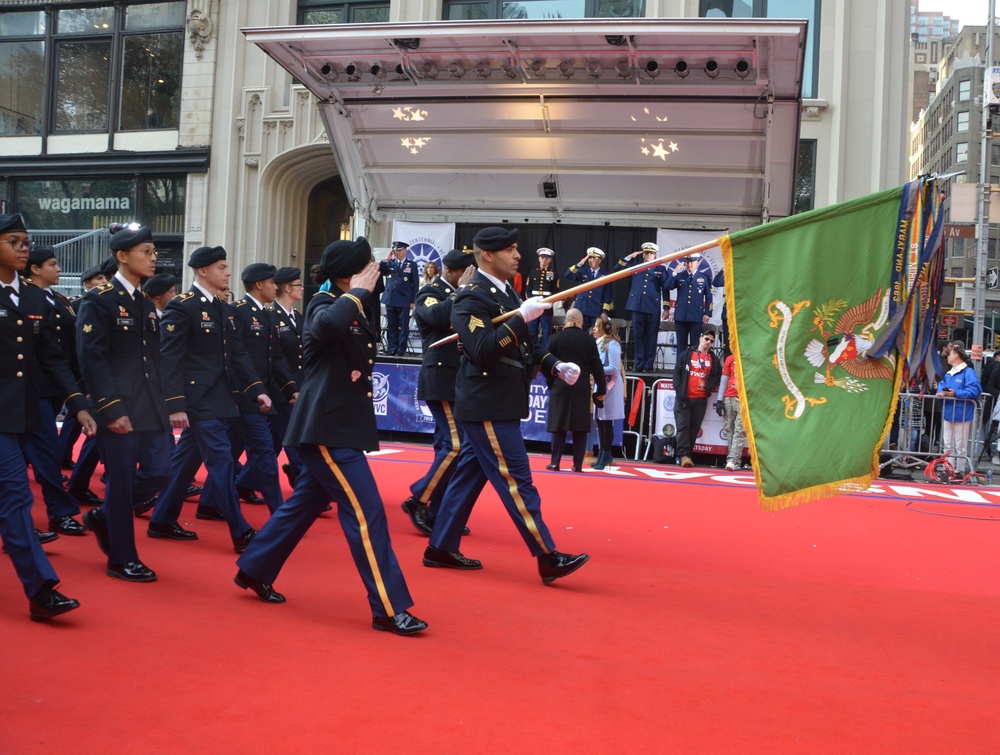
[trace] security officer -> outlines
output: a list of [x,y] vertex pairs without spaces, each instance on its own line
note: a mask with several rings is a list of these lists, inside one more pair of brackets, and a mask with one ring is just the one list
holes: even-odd
[[200,501],[220,508],[228,524],[235,552],[241,553],[257,533],[240,511],[234,478],[234,465],[227,429],[228,421],[240,414],[232,393],[241,393],[256,401],[264,411],[271,409],[271,401],[261,381],[255,374],[237,333],[234,316],[215,295],[224,287],[228,288],[230,273],[224,247],[195,248],[187,262],[196,274],[192,289],[168,303],[162,322],[161,360],[166,399],[171,425],[176,428],[191,428],[190,439],[198,448],[191,454],[182,436],[172,455],[172,480],[158,498],[151,520],[150,532],[170,530],[176,524],[193,475],[203,459],[207,470],[207,477]]
[[[631,286],[625,309],[630,313],[635,343],[634,370],[648,372],[653,370],[660,319],[668,315],[669,303],[665,311],[662,301],[663,286],[670,278],[664,266],[658,265],[642,271],[631,276]],[[640,250],[632,253],[619,260],[617,267],[621,270],[636,264],[652,262],[660,250],[655,243],[647,242],[642,244]],[[641,261],[637,259],[641,254]]]
[[[158,577],[139,559],[134,538],[133,504],[157,493],[169,481],[172,438],[160,377],[160,328],[153,303],[140,289],[141,280],[154,274],[156,253],[150,228],[136,224],[114,226],[110,242],[120,267],[109,283],[88,292],[79,306],[77,349],[79,362],[99,420],[98,442],[107,477],[104,505],[87,512],[83,519],[107,557],[107,575],[134,582],[152,582]],[[140,460],[146,463],[142,479],[136,478]],[[160,536],[176,537],[169,527]]]
[[[303,300],[304,290],[301,270],[296,267],[282,267],[276,271],[274,280],[277,285],[277,294],[274,309],[277,321],[277,331],[280,348],[292,372],[292,376],[297,385],[301,385],[302,375],[302,343],[301,330],[303,319],[301,314],[295,310],[294,305]],[[281,450],[292,408],[291,404],[286,401],[279,401],[268,415],[271,424],[276,453]],[[295,487],[297,475],[303,468],[297,448],[288,445],[285,449],[288,462],[282,466],[291,487]]]
[[677,342],[676,351],[678,355],[686,349],[698,347],[703,324],[709,322],[712,312],[713,300],[711,279],[707,273],[699,269],[701,254],[694,254],[681,260],[668,283],[664,287],[664,292],[677,288],[677,294],[673,312]]
[[410,314],[415,305],[416,294],[419,286],[419,279],[417,267],[414,261],[406,257],[409,245],[401,241],[394,241],[386,259],[379,263],[379,271],[386,279],[382,302],[386,307],[387,355],[403,356],[406,352],[408,343]]
[[32,621],[43,621],[79,607],[79,602],[55,591],[59,579],[41,547],[31,516],[33,497],[28,480],[23,448],[25,436],[39,424],[38,378],[43,372],[58,389],[70,412],[74,413],[87,435],[93,435],[97,427],[86,408],[86,399],[76,388],[74,377],[56,339],[52,309],[39,288],[24,283],[18,274],[26,268],[30,247],[27,230],[20,214],[0,215],[0,352],[6,356],[0,362],[0,397],[4,410],[0,415],[0,536],[29,600],[29,613]]
[[265,415],[256,401],[239,394],[237,401],[240,412],[233,425],[247,454],[247,461],[237,478],[237,487],[261,492],[272,514],[284,501],[278,475],[278,462],[269,418],[277,405],[283,403],[293,405],[298,395],[298,388],[280,346],[276,317],[267,306],[273,304],[277,294],[277,285],[274,278],[277,269],[273,265],[257,262],[246,266],[240,276],[246,290],[245,297],[234,304],[237,331],[253,367],[254,375],[263,384],[268,395],[273,397],[274,406]]
[[[597,318],[609,316],[612,308],[612,288],[606,285],[593,288],[576,296],[572,306],[580,311],[584,318],[583,330],[587,331],[591,330]],[[600,268],[605,258],[605,253],[597,247],[589,247],[585,256],[577,264],[570,267],[563,277],[581,284],[603,277],[603,272]]]
[[452,334],[451,315],[456,289],[468,283],[475,271],[473,253],[453,248],[442,258],[443,272],[434,281],[422,287],[418,293],[414,315],[423,343],[422,365],[418,377],[417,398],[425,402],[435,421],[433,446],[435,454],[432,464],[424,476],[410,486],[411,496],[401,505],[419,532],[429,536],[433,527],[434,512],[454,471],[459,447],[464,433],[454,417],[455,385],[459,362],[458,344],[453,342],[431,349],[430,345]]
[[[533,484],[520,423],[529,413],[529,385],[535,372],[528,323],[552,305],[539,303],[537,296],[522,303],[509,283],[518,267],[517,229],[490,227],[480,230],[474,238],[474,251],[479,269],[469,284],[458,291],[452,310],[452,324],[459,337],[463,352],[456,385],[456,416],[466,433],[456,470],[440,504],[431,538],[423,559],[424,566],[463,569],[482,569],[482,562],[464,557],[459,550],[462,533],[485,479],[492,484],[536,561],[544,584],[577,570],[590,558],[586,554],[572,555],[558,552],[540,513],[541,498]],[[580,376],[580,367],[546,354],[541,362],[542,370],[571,384]],[[518,313],[497,326],[491,320],[512,310]]]
[[[537,248],[536,253],[538,257],[539,266],[529,274],[524,289],[527,297],[546,297],[558,292],[560,285],[559,275],[553,266],[554,251],[546,247]],[[552,310],[547,308],[539,318],[529,323],[529,328],[533,341],[543,349],[547,348],[548,342],[552,327]]]
[[408,612],[413,603],[391,545],[383,504],[364,452],[378,450],[378,434],[372,400],[372,373],[376,351],[375,333],[363,311],[379,276],[379,267],[371,258],[371,247],[363,237],[355,241],[335,241],[325,249],[320,262],[333,284],[329,291],[316,294],[307,307],[304,326],[304,377],[301,394],[293,410],[286,443],[297,446],[306,468],[286,504],[274,513],[237,563],[239,570],[234,580],[240,587],[252,589],[263,602],[280,603],[286,599],[271,586],[294,547],[331,500],[338,505],[340,522],[368,594],[375,629],[406,635],[425,630],[428,625]]

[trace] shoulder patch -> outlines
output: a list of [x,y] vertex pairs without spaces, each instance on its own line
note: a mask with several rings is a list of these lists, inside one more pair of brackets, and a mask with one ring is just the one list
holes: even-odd
[[110,282],[109,283],[103,284],[95,289],[90,290],[96,290],[98,294],[103,294],[108,292],[114,290],[114,284]]

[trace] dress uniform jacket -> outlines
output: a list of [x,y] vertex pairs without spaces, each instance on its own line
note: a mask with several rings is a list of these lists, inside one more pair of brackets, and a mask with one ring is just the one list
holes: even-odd
[[675,275],[664,290],[678,289],[673,320],[684,322],[702,322],[704,315],[712,315],[713,299],[711,280],[705,272],[699,270],[692,274],[685,269]]
[[307,308],[303,326],[303,353],[304,375],[300,394],[294,407],[285,439],[285,445],[296,446],[307,444],[371,451],[378,450],[378,434],[373,406],[372,372],[376,353],[376,333],[362,310],[370,292],[364,289],[353,289],[346,293],[334,289],[314,295]]
[[423,344],[422,364],[418,377],[417,398],[426,401],[437,401],[454,402],[456,378],[460,361],[460,357],[457,343],[453,342],[431,349],[430,344],[452,335],[451,315],[456,294],[455,289],[441,276],[421,288],[418,293],[414,313]]
[[[53,321],[57,337],[62,351],[69,361],[70,368],[79,386],[81,378],[75,345],[75,330],[76,314],[73,306],[68,298],[64,295],[51,289],[40,289],[53,310]],[[41,378],[41,384],[38,389],[39,395],[44,398],[62,398],[54,384],[43,374]],[[32,281],[25,279],[24,284],[38,288]]]
[[274,316],[280,349],[291,371],[292,379],[299,385],[302,379],[302,329],[303,317],[299,312],[294,312],[294,319],[287,314],[280,306],[276,305]]
[[416,264],[413,260],[405,258],[401,261],[393,258],[379,262],[380,273],[386,277],[385,290],[382,296],[382,302],[388,307],[409,307],[415,300],[419,284],[419,278]]
[[[259,306],[249,298],[244,298],[232,305],[238,332],[256,375],[264,383],[266,393],[276,402],[283,400],[287,403],[298,389],[280,344],[277,328],[277,314]],[[237,396],[240,412],[262,414],[261,410],[256,401],[241,393]]]
[[[610,313],[612,309],[612,287],[608,285],[599,286],[577,295],[573,301],[573,307],[579,310],[585,318],[598,318],[603,313]],[[585,283],[603,277],[604,273],[600,270],[594,270],[587,266],[580,268],[574,265],[569,268],[564,277],[579,284]]]
[[560,282],[559,275],[551,266],[544,271],[539,268],[537,268],[530,273],[525,284],[524,291],[526,297],[540,296],[545,297],[555,293],[559,290]]
[[[665,284],[670,281],[666,270],[661,264],[645,270],[631,276],[631,286],[625,309],[632,312],[640,312],[645,314],[660,315],[662,311],[662,294]],[[622,259],[616,264],[619,271],[631,266],[640,264],[644,261],[640,255],[630,260]]]
[[567,327],[550,338],[547,355],[561,361],[572,362],[579,366],[581,371],[577,381],[572,387],[557,377],[551,376],[551,370],[547,372],[550,392],[549,407],[546,420],[547,432],[589,431],[591,424],[591,397],[594,393],[601,395],[605,393],[605,376],[596,340],[585,331],[577,327]]
[[256,376],[239,337],[232,308],[214,297],[210,299],[196,288],[177,296],[167,304],[161,322],[161,361],[164,391],[169,413],[186,412],[190,419],[226,419],[238,416],[235,394],[242,394],[254,401],[265,392],[263,382]]

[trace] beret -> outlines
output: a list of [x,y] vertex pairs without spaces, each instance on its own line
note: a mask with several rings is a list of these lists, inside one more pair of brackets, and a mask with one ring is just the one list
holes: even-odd
[[247,265],[243,270],[241,274],[241,280],[245,283],[252,283],[269,279],[274,278],[276,271],[276,266],[266,263],[257,262]]
[[218,261],[226,259],[226,252],[224,248],[220,246],[212,247],[203,246],[196,249],[192,252],[188,261],[188,266],[196,269],[208,266]]
[[657,244],[651,242],[647,242],[642,244],[640,248],[644,252],[650,252],[657,253],[659,252],[659,248]]
[[541,257],[554,257],[554,251],[546,247],[542,247],[536,250],[536,254]]
[[142,286],[142,291],[150,296],[157,296],[161,295],[177,285],[177,278],[173,275],[165,273],[158,273],[149,278]]
[[109,279],[114,276],[118,269],[118,264],[115,257],[110,257],[100,264],[99,269],[100,273],[105,275],[105,277]]
[[81,275],[81,282],[86,282],[103,273],[100,265],[95,265],[85,269]]
[[455,248],[451,250],[444,255],[442,259],[442,264],[448,268],[459,269],[463,269],[475,263],[474,255],[470,252]]
[[22,232],[27,233],[27,229],[24,223],[23,217],[19,212],[12,214],[0,214],[0,232]]
[[28,269],[33,265],[41,265],[49,259],[55,258],[56,254],[55,249],[50,246],[35,246],[30,251],[28,257]]
[[108,227],[111,234],[109,245],[111,250],[115,252],[123,250],[127,250],[146,242],[151,242],[153,238],[151,230],[146,226],[141,226],[134,223],[126,225],[122,225],[115,223]]
[[509,229],[500,227],[488,227],[482,229],[476,233],[473,240],[473,244],[480,249],[484,251],[499,251],[508,248],[517,242],[518,236],[518,228]]
[[392,250],[401,249],[406,249],[410,246],[407,242],[399,241],[392,241]]
[[361,271],[372,259],[371,247],[365,237],[359,237],[356,241],[339,240],[330,244],[325,248],[321,258],[321,266],[330,279],[348,278]]
[[277,269],[274,278],[275,282],[279,284],[291,283],[302,278],[301,270],[296,267],[282,267]]
[[605,259],[605,253],[600,249],[596,247],[589,247],[586,252],[587,256],[592,256],[597,257],[600,259]]

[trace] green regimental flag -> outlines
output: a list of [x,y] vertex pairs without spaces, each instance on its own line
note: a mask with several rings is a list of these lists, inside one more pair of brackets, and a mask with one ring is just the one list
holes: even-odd
[[934,181],[922,179],[901,187],[731,234],[722,240],[731,346],[735,352],[742,413],[762,508],[775,510],[840,493],[867,489],[878,472],[878,454],[892,422],[900,380],[911,380],[928,354],[937,302],[927,293],[937,289],[927,278],[944,274],[940,264],[933,268],[928,261],[940,262],[939,201]]

